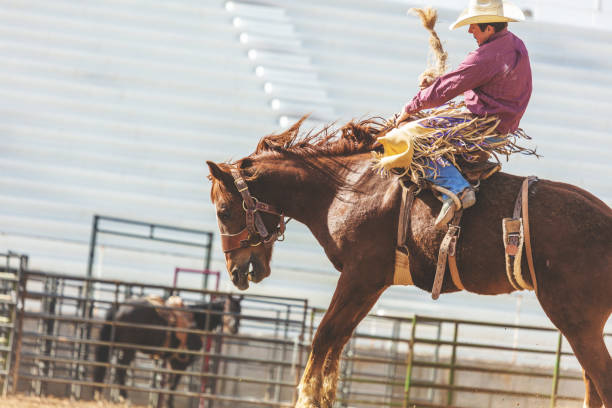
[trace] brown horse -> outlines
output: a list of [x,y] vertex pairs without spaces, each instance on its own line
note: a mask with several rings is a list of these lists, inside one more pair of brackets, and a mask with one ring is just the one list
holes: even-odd
[[[340,353],[358,324],[393,281],[394,262],[401,189],[395,176],[383,177],[371,169],[370,151],[376,147],[376,137],[389,129],[372,120],[346,124],[337,132],[326,131],[304,137],[299,135],[301,120],[283,134],[263,137],[253,154],[234,163],[217,164],[208,162],[213,182],[211,196],[216,208],[229,273],[234,285],[243,290],[269,276],[272,245],[284,228],[283,215],[291,217],[309,227],[340,275],[331,303],[318,328],[300,385],[297,408],[331,407],[335,397]],[[584,370],[586,391],[585,407],[612,407],[612,361],[603,340],[603,329],[612,309],[612,210],[593,195],[575,186],[541,179],[531,188],[529,204],[532,248],[536,274],[538,300],[551,321],[567,338]],[[464,213],[460,241],[457,248],[457,261],[466,291],[489,295],[509,293],[514,290],[506,277],[501,219],[512,216],[515,198],[521,186],[522,178],[499,172],[481,184],[477,205]],[[408,243],[414,285],[431,292],[438,252],[444,232],[434,229],[433,224],[441,204],[429,191],[422,191],[412,205]],[[447,269],[442,293],[457,292]],[[522,271],[529,271],[524,257]],[[524,280],[532,282],[527,272]],[[256,220],[261,213],[262,224]]]

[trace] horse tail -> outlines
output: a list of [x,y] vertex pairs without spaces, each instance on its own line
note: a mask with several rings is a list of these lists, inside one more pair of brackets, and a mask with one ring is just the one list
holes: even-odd
[[423,25],[430,33],[430,38],[429,40],[430,48],[436,61],[428,61],[428,67],[419,77],[420,88],[424,89],[431,85],[436,79],[438,77],[444,74],[447,69],[447,64],[448,54],[444,50],[441,41],[434,28],[437,21],[437,13],[436,9],[429,7],[423,9],[413,8],[408,11],[419,16]]
[[[97,363],[109,363],[109,355],[110,347],[105,344],[101,344],[97,346],[95,353],[95,359]],[[96,365],[94,368],[94,374],[93,378],[95,383],[100,383],[104,382],[106,371],[106,365]],[[99,340],[102,341],[107,342],[111,340],[112,326],[108,324],[104,324],[100,332],[99,336]],[[106,316],[105,320],[108,321],[112,320],[114,315],[114,311],[110,309]]]

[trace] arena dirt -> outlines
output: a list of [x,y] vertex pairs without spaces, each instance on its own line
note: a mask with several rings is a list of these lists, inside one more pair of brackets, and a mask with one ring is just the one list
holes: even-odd
[[125,403],[121,404],[115,404],[104,401],[73,401],[68,399],[46,398],[22,396],[18,395],[19,396],[0,397],[0,407],[5,408],[144,408],[144,407]]

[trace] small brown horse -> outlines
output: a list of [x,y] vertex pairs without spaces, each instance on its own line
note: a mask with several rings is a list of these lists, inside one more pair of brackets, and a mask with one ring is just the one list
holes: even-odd
[[[337,132],[326,131],[304,137],[299,135],[301,120],[283,134],[263,137],[252,155],[231,164],[208,163],[213,181],[211,196],[216,208],[229,273],[234,285],[243,290],[269,276],[272,245],[284,226],[281,214],[291,217],[309,227],[340,275],[331,303],[316,333],[309,358],[299,386],[298,408],[331,407],[335,397],[340,353],[358,324],[393,281],[394,262],[401,189],[395,176],[384,177],[372,170],[369,158],[377,137],[388,129],[372,120],[346,124]],[[586,390],[585,407],[612,407],[612,361],[603,340],[603,329],[612,309],[612,210],[604,203],[586,191],[571,185],[541,179],[530,190],[529,211],[538,300],[549,318],[567,338],[584,370]],[[461,238],[457,248],[457,262],[467,291],[489,295],[509,293],[514,290],[506,277],[501,219],[512,216],[515,198],[523,181],[520,177],[500,172],[482,183],[477,204],[463,215]],[[425,190],[417,196],[412,207],[409,243],[412,274],[415,286],[431,292],[438,252],[444,232],[432,228],[441,203]],[[457,291],[447,271],[442,293]],[[262,213],[263,229],[255,219]],[[525,259],[522,271],[529,271]],[[527,272],[526,281],[532,282]]]

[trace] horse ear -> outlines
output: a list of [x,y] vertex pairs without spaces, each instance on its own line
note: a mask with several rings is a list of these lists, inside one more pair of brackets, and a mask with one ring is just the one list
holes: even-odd
[[232,183],[233,178],[228,172],[223,170],[220,166],[215,163],[211,161],[206,161],[210,171],[210,177],[217,179],[225,184]]

